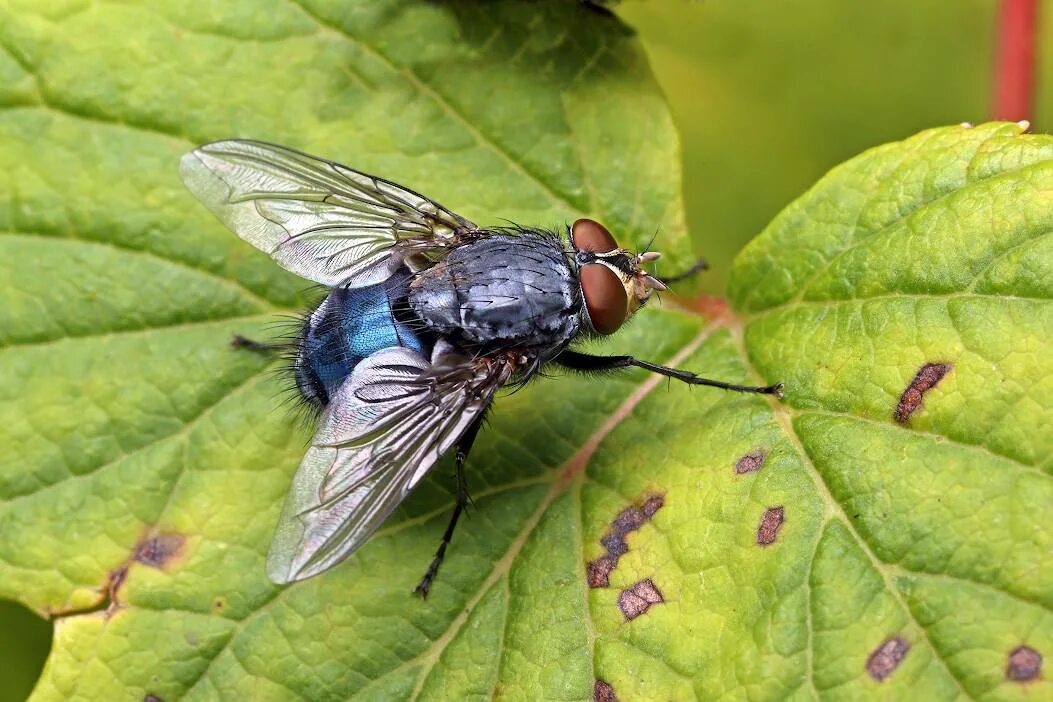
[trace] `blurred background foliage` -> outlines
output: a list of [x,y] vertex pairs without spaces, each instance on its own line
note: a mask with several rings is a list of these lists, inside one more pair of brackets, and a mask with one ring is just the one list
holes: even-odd
[[618,14],[638,32],[647,47],[654,71],[667,96],[682,139],[685,202],[688,224],[698,252],[712,264],[703,284],[707,292],[722,294],[732,258],[780,210],[835,165],[868,148],[938,125],[982,121],[989,117],[998,3],[994,0],[886,0],[877,4],[828,0],[701,0],[626,0],[617,7]]
[[[982,121],[990,116],[999,0],[886,0],[881,3],[848,3],[837,0],[624,0],[614,10],[644,41],[681,133],[688,222],[698,251],[712,263],[702,287],[709,293],[722,293],[733,255],[780,210],[831,167],[864,149],[935,125]],[[22,700],[28,695],[48,653],[51,625],[15,604],[0,602],[0,657],[6,673],[0,680],[0,700]],[[1034,115],[1012,115],[1031,119],[1035,131],[1049,131],[1053,117],[1053,51],[1046,50],[1037,57],[1038,79]],[[1053,10],[1040,15],[1039,37],[1053,37]],[[583,9],[579,32],[596,19]]]

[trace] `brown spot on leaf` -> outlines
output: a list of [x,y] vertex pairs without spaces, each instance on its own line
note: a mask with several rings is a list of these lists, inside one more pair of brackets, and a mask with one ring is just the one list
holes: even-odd
[[147,693],[143,698],[143,702],[164,702],[163,699],[151,693]]
[[764,546],[770,545],[775,542],[779,531],[784,521],[784,506],[775,506],[766,510],[758,527],[756,539],[757,544]]
[[644,502],[641,508],[645,516],[649,519],[664,505],[664,495],[653,495]]
[[616,563],[616,559],[609,555],[604,555],[597,559],[592,561],[587,564],[587,580],[590,588],[596,588],[607,587],[609,584],[609,575]]
[[138,543],[133,559],[150,567],[161,568],[174,556],[179,552],[185,541],[184,537],[174,534],[162,534]]
[[594,702],[617,702],[617,697],[613,688],[610,684],[603,680],[596,680],[594,687]]
[[896,636],[885,641],[871,653],[866,664],[867,671],[874,680],[881,682],[894,672],[911,647],[903,637]]
[[936,386],[939,382],[952,368],[950,364],[942,363],[927,363],[918,370],[914,378],[904,391],[893,414],[893,418],[900,423],[905,423],[921,405],[923,396],[926,392]]
[[185,537],[174,534],[162,534],[138,542],[126,560],[110,571],[105,582],[100,589],[101,601],[86,607],[50,612],[51,617],[63,617],[96,613],[101,612],[107,620],[123,608],[120,599],[120,590],[127,578],[130,565],[134,562],[139,562],[152,567],[159,568],[163,567],[181,551],[185,541]]
[[649,495],[640,505],[632,505],[624,509],[614,518],[609,529],[599,541],[606,550],[605,554],[587,564],[586,569],[587,580],[590,588],[609,587],[609,573],[616,568],[619,558],[629,550],[625,535],[637,530],[653,517],[656,512],[664,505],[664,496],[660,494]]
[[620,594],[618,600],[618,606],[626,620],[629,621],[643,614],[656,604],[664,602],[664,598],[651,579],[647,578],[636,583],[632,586],[623,590]]
[[1009,653],[1006,671],[1006,678],[1013,681],[1024,682],[1036,679],[1040,675],[1042,660],[1042,656],[1037,650],[1022,644]]
[[118,594],[127,576],[128,570],[127,562],[111,573],[106,586],[106,598],[103,604],[104,608],[103,610],[106,618],[110,617],[121,607]]
[[758,471],[762,466],[766,458],[767,454],[763,449],[757,448],[746,454],[737,460],[734,468],[736,474],[744,474]]

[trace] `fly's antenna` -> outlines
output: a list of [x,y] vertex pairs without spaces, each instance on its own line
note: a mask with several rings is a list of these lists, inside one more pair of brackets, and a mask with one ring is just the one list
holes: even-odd
[[656,226],[655,230],[647,244],[643,250],[646,251],[651,251],[654,243],[657,239],[660,228],[660,226]]

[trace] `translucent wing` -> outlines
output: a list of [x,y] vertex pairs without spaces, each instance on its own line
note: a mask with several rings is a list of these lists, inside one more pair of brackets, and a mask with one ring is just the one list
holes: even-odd
[[268,556],[267,573],[274,582],[283,583],[315,576],[341,561],[364,543],[427,472],[485,410],[497,389],[511,376],[511,364],[486,358],[469,359],[439,346],[431,364],[414,351],[401,347],[382,350],[363,360],[333,396],[319,430],[296,475]]
[[183,156],[179,171],[188,189],[231,230],[256,247],[271,255],[280,265],[305,278],[332,287],[343,284],[354,288],[385,281],[410,254],[442,251],[458,242],[460,234],[475,230],[477,226],[422,195],[385,180],[280,146],[248,140],[227,140],[204,145]]

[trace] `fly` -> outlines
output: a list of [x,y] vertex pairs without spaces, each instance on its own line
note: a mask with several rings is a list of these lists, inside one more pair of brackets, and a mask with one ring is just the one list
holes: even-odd
[[[469,500],[463,465],[498,389],[527,382],[548,364],[593,373],[636,366],[688,383],[744,392],[780,395],[781,385],[758,387],[734,385],[628,356],[594,356],[573,349],[575,341],[614,333],[653,295],[673,279],[652,277],[643,267],[660,257],[655,251],[638,254],[619,248],[609,231],[595,220],[579,219],[563,233],[517,227],[483,228],[422,195],[394,183],[283,147],[249,140],[226,140],[205,145],[183,156],[180,171],[187,188],[232,231],[290,271],[329,288],[326,298],[307,316],[290,351],[296,387],[305,402],[320,412],[319,428],[295,476],[268,555],[267,573],[276,584],[313,577],[331,568],[362,546],[444,453],[455,451],[458,498],[436,553],[415,591],[425,597],[437,574],[459,518]],[[241,339],[243,345],[261,349],[282,348]]]

